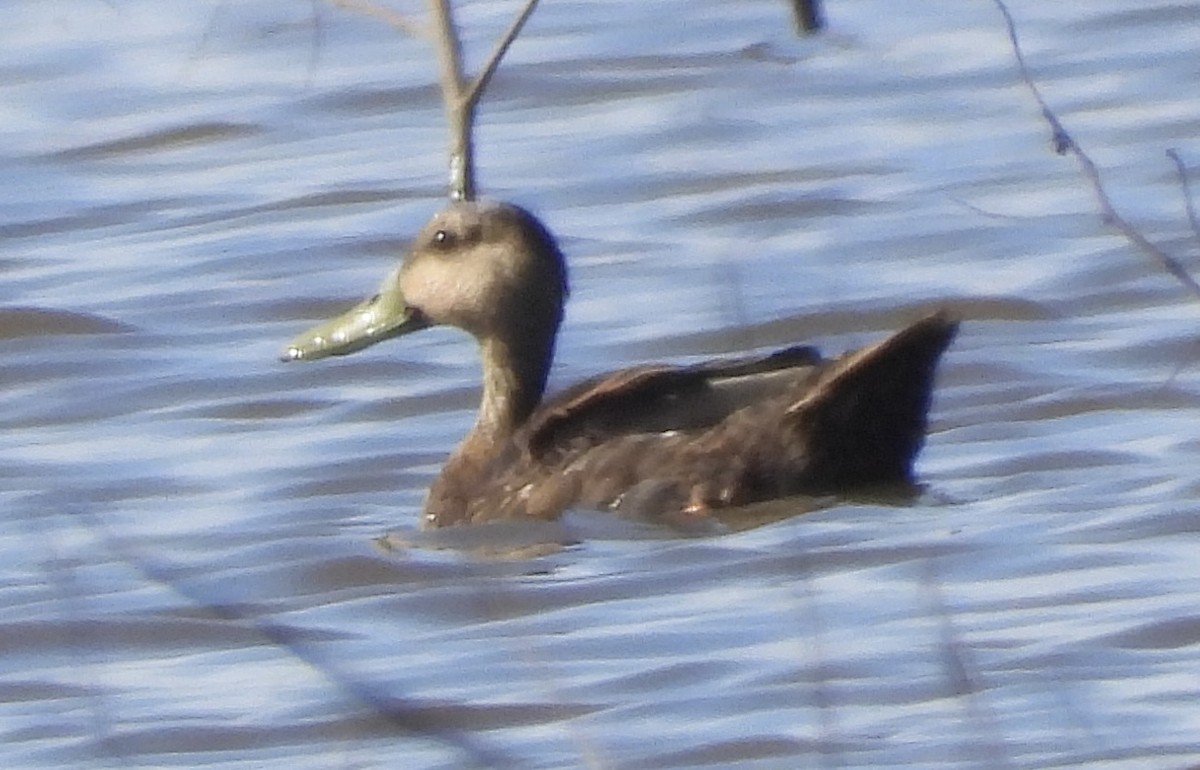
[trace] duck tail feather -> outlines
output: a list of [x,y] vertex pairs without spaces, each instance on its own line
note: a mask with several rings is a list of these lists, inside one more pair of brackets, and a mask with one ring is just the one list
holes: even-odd
[[956,335],[959,321],[943,310],[922,319],[878,343],[844,355],[830,363],[817,376],[816,383],[786,411],[785,426],[804,457],[805,478],[833,489],[848,483],[879,482],[912,482],[912,464],[924,442],[937,362]]

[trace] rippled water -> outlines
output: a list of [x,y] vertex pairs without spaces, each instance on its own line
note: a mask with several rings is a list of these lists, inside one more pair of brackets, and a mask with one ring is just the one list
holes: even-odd
[[[719,537],[686,538],[579,511],[546,530],[515,527],[389,553],[374,542],[385,531],[413,532],[423,489],[471,418],[478,372],[469,342],[440,330],[311,367],[277,364],[275,354],[288,337],[367,292],[444,195],[443,121],[429,49],[375,22],[311,2],[70,2],[14,4],[0,27],[0,133],[5,180],[0,219],[0,650],[0,741],[7,766],[467,767],[1188,767],[1200,762],[1200,599],[1196,333],[1200,302],[1104,224],[1077,162],[1053,154],[1046,125],[1018,77],[1001,16],[986,0],[905,7],[874,0],[835,3],[826,35],[797,40],[783,2],[544,2],[485,100],[478,133],[483,190],[536,208],[564,240],[575,288],[554,377],[559,384],[615,366],[809,341],[834,351],[866,343],[938,304],[956,308],[967,321],[943,368],[928,445],[918,467],[928,490],[910,506],[846,499]],[[1155,242],[1199,268],[1168,147],[1198,167],[1200,3],[1014,3],[1027,56],[1047,99],[1099,165],[1117,206]],[[469,2],[462,16],[474,62],[506,23],[509,3]]]

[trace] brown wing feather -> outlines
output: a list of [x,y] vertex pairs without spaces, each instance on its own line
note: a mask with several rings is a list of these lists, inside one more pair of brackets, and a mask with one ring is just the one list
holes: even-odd
[[660,433],[675,430],[692,430],[713,426],[737,409],[769,392],[781,390],[785,382],[808,374],[821,359],[814,348],[797,345],[762,357],[715,360],[689,366],[651,365],[629,368],[581,382],[546,402],[531,417],[518,439],[528,453],[537,459],[561,445],[596,444],[627,434]]

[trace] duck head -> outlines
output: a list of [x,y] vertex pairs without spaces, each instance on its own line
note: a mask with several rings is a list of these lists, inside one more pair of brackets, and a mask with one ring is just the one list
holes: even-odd
[[280,356],[283,361],[311,360],[352,353],[387,339],[438,325],[454,326],[472,334],[485,348],[498,347],[527,360],[533,368],[548,366],[568,289],[564,259],[552,235],[536,217],[524,209],[506,202],[456,202],[434,215],[420,231],[399,266],[385,279],[378,292],[339,316],[309,330],[289,342]]

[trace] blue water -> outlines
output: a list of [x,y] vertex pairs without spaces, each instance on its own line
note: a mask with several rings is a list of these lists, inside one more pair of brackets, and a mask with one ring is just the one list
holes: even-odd
[[[809,341],[833,353],[869,342],[938,305],[952,306],[966,322],[942,369],[916,503],[827,500],[814,512],[772,507],[758,528],[694,539],[579,511],[553,527],[506,530],[411,548],[424,488],[472,417],[478,374],[471,343],[452,331],[429,332],[335,361],[284,367],[275,354],[292,335],[373,290],[412,233],[445,199],[444,129],[431,50],[376,21],[317,2],[17,3],[0,26],[0,502],[0,753],[8,767],[591,767],[1191,767],[1200,762],[1200,613],[1196,337],[1200,302],[1105,222],[1077,161],[1053,154],[1048,127],[1018,74],[1001,15],[990,0],[897,8],[878,0],[847,0],[828,9],[829,30],[800,40],[783,2],[544,2],[484,98],[477,131],[482,190],[535,208],[563,240],[574,281],[554,384],[645,360],[679,360]],[[1197,250],[1169,147],[1200,167],[1194,92],[1200,4],[1043,4],[1011,2],[1032,75],[1074,138],[1095,160],[1116,207],[1152,241],[1193,269]],[[511,3],[480,0],[461,11],[470,62],[477,64],[509,17]]]

